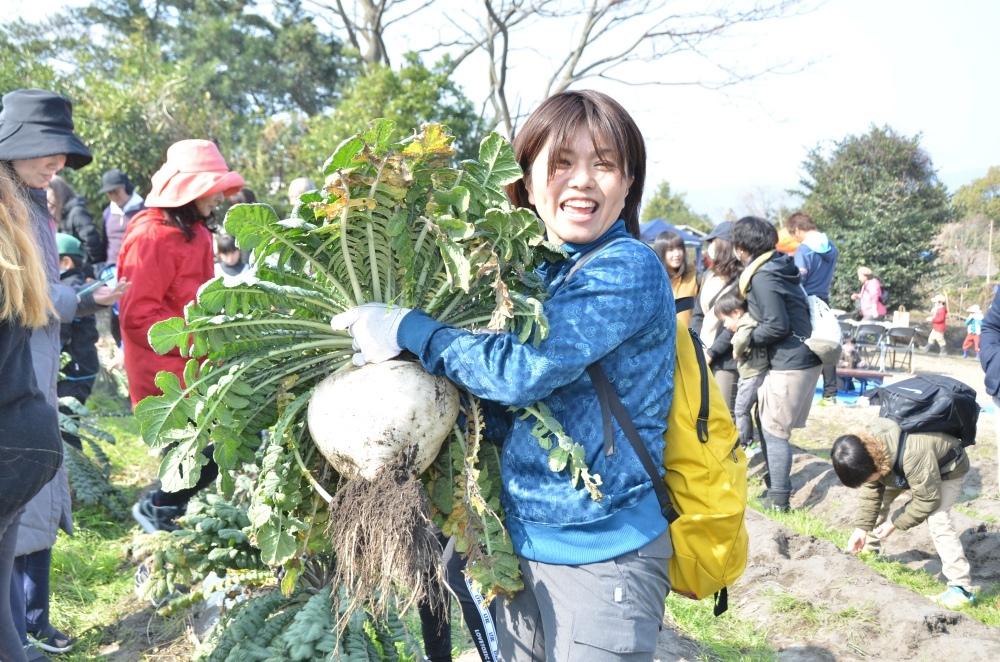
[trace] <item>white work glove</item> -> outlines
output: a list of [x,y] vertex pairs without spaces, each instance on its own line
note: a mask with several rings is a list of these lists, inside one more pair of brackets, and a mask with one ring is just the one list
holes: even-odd
[[379,303],[368,303],[348,310],[333,317],[330,323],[333,330],[346,330],[354,339],[354,348],[356,352],[351,360],[355,366],[362,366],[368,363],[379,363],[394,358],[402,351],[396,340],[397,332],[403,318],[411,309]]

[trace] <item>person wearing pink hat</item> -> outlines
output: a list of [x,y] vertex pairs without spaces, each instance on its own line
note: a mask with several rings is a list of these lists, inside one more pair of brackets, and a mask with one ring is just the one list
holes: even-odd
[[[153,380],[159,371],[170,371],[183,381],[184,359],[177,350],[160,356],[149,345],[147,334],[153,324],[172,317],[182,316],[185,304],[194,299],[199,286],[214,277],[213,241],[206,224],[219,203],[245,186],[243,177],[230,170],[215,144],[209,140],[190,139],[176,142],[168,149],[166,163],[152,176],[152,187],[146,198],[147,208],[136,215],[127,227],[118,259],[118,276],[134,284],[119,304],[125,366],[133,406],[146,397],[160,393]],[[200,479],[193,488],[174,493],[158,490],[140,500],[132,509],[133,515],[146,532],[175,529],[174,519],[183,513],[191,496],[214,480],[218,468],[210,461],[203,469]]]

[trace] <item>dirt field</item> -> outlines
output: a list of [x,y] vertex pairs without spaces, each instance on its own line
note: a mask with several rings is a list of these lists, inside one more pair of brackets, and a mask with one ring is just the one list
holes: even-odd
[[[1000,629],[986,625],[964,613],[944,610],[916,591],[884,577],[863,562],[824,539],[801,534],[753,510],[746,519],[751,539],[750,560],[745,574],[730,592],[730,610],[735,618],[747,620],[764,633],[780,660],[850,660],[873,659],[898,660],[1000,660]],[[808,427],[792,436],[796,449],[792,470],[793,506],[836,530],[848,531],[857,496],[839,483],[828,461],[830,445],[836,436],[877,417],[877,406],[851,406],[813,407]],[[973,468],[964,481],[962,502],[952,513],[972,567],[973,583],[988,602],[995,602],[1000,584],[1000,500],[998,496],[996,444],[993,409],[980,415],[977,445],[969,450]],[[941,580],[939,560],[932,545],[925,523],[909,531],[893,533],[883,547],[883,558]],[[914,372],[936,372],[955,376],[981,392],[981,404],[988,405],[978,361],[916,355]],[[671,629],[662,635],[657,656],[662,660],[711,658],[698,645]],[[762,463],[759,456],[751,464],[751,475],[760,473]]]

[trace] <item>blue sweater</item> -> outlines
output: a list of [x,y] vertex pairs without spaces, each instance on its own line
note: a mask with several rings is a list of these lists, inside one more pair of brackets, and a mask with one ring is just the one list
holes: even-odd
[[503,488],[502,501],[515,550],[524,558],[547,563],[576,565],[607,560],[636,550],[662,534],[667,527],[648,476],[616,424],[614,453],[607,457],[603,451],[602,419],[596,394],[585,369],[599,361],[614,385],[654,460],[662,459],[666,418],[673,392],[676,320],[671,286],[655,253],[638,241],[622,241],[603,249],[568,280],[566,275],[577,259],[610,239],[629,236],[620,220],[600,238],[584,245],[564,244],[570,259],[544,264],[539,270],[550,294],[543,307],[550,326],[549,336],[537,346],[519,343],[513,334],[474,333],[445,326],[417,310],[406,315],[397,334],[398,344],[416,354],[429,372],[444,376],[480,398],[516,407],[543,401],[572,438],[584,446],[588,468],[602,477],[602,499],[594,502],[584,488],[573,488],[566,472],[554,473],[547,467],[547,454],[530,433],[535,420],[514,419],[504,441],[501,459]]
[[839,255],[838,249],[832,244],[824,233],[816,231],[808,233],[805,239],[797,248],[794,257],[795,265],[799,268],[802,286],[808,295],[815,295],[824,301],[829,302],[830,289]]

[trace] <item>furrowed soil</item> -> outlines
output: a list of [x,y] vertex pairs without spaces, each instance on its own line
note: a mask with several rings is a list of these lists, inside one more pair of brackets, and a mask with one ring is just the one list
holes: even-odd
[[[747,525],[750,535],[749,563],[743,576],[729,591],[729,611],[717,619],[711,617],[711,607],[671,596],[655,655],[657,660],[932,660],[936,661],[1000,660],[1000,501],[998,497],[995,413],[991,406],[980,415],[977,445],[968,449],[973,467],[964,481],[962,499],[951,514],[971,564],[973,582],[980,596],[979,606],[955,612],[938,606],[928,597],[946,588],[926,524],[890,535],[879,559],[857,557],[841,551],[850,531],[857,494],[839,484],[829,463],[829,449],[835,437],[877,418],[877,407],[837,405],[828,407],[813,406],[808,426],[793,435],[793,514],[784,517],[748,510]],[[72,660],[189,660],[203,631],[199,609],[162,618],[125,588],[113,614],[105,614],[84,637],[87,643],[68,657]],[[984,407],[990,403],[983,390],[982,374],[977,361],[915,355],[913,371],[949,374],[980,390]],[[460,662],[478,661],[476,653],[461,643],[465,631],[457,620],[452,625]],[[752,494],[759,492],[760,456],[751,463]],[[121,573],[130,576],[133,569],[127,558],[122,558]],[[700,610],[698,619],[685,616],[691,609]]]
[[[840,484],[829,462],[829,448],[836,437],[877,418],[878,408],[860,404],[813,407],[808,426],[793,435],[792,504],[797,512],[790,516],[770,515],[748,510],[747,525],[750,536],[750,554],[746,573],[730,590],[728,618],[749,623],[753,629],[765,633],[770,651],[717,654],[711,647],[683,636],[669,617],[656,654],[660,660],[733,659],[821,660],[1000,660],[1000,501],[998,497],[995,413],[991,406],[980,415],[977,442],[969,451],[972,467],[963,484],[963,495],[951,514],[971,565],[973,583],[979,594],[979,607],[954,611],[938,606],[928,597],[946,587],[926,523],[907,531],[896,531],[884,542],[881,558],[871,563],[845,552],[828,539],[837,538],[841,547],[852,529],[851,519],[858,499],[856,493]],[[988,405],[978,361],[918,354],[914,358],[914,372],[948,374],[979,390],[982,405]],[[751,461],[751,476],[760,476],[764,465],[759,455]],[[908,498],[904,493],[893,506],[902,507]]]

